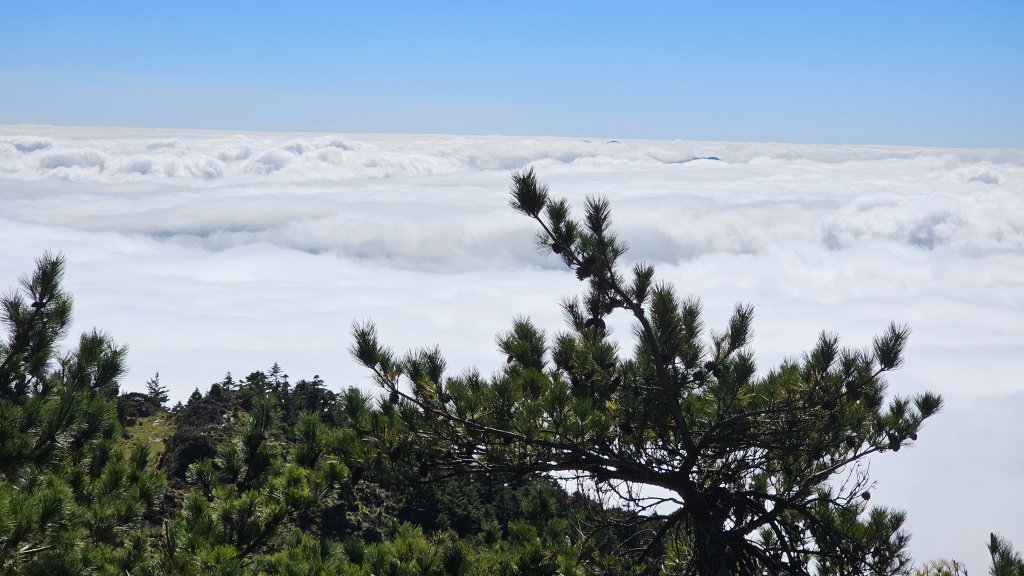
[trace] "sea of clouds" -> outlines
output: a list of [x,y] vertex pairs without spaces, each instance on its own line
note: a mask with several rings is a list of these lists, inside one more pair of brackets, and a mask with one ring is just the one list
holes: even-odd
[[[531,222],[507,207],[510,171],[533,166],[555,194],[580,205],[591,193],[610,197],[617,232],[632,248],[627,258],[651,261],[683,293],[703,297],[710,326],[723,326],[735,302],[751,302],[757,308],[756,347],[762,370],[811,347],[821,329],[839,333],[849,346],[864,347],[893,320],[913,327],[905,368],[890,377],[890,391],[902,395],[930,389],[944,394],[948,407],[927,425],[914,449],[873,459],[877,500],[907,508],[916,558],[953,557],[968,561],[972,571],[985,570],[987,534],[995,530],[1024,545],[1022,418],[1024,398],[1024,151],[516,137],[267,133],[0,126],[0,287],[13,285],[44,249],[62,251],[68,258],[67,285],[76,298],[76,331],[98,326],[131,347],[126,389],[140,390],[157,370],[176,401],[231,372],[240,377],[278,361],[294,379],[320,374],[332,389],[372,384],[346,353],[352,320],[374,319],[386,340],[399,351],[437,343],[446,351],[453,371],[473,364],[486,373],[500,365],[493,335],[523,313],[552,332],[562,327],[558,299],[581,290],[572,275],[535,249]],[[629,319],[615,318],[612,325],[628,350]]]

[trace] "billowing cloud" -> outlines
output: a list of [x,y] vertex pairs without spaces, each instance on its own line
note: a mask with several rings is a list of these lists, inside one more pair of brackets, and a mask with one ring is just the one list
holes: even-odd
[[[865,347],[892,319],[913,327],[906,368],[890,379],[892,393],[938,390],[949,398],[949,410],[929,424],[915,450],[875,461],[878,500],[908,508],[917,557],[956,556],[981,571],[988,530],[1024,542],[1019,522],[1024,501],[1004,497],[1024,473],[1012,440],[1024,434],[1018,413],[1024,389],[1024,214],[1024,150],[969,150],[666,141],[620,141],[547,138],[241,133],[34,127],[0,127],[0,280],[8,287],[44,249],[63,250],[69,259],[68,283],[76,298],[78,328],[101,327],[131,346],[128,388],[137,390],[157,370],[177,400],[232,371],[239,376],[278,360],[294,378],[321,374],[333,388],[370,383],[345,352],[352,320],[375,318],[386,340],[399,350],[437,343],[448,352],[450,367],[477,365],[486,373],[500,364],[492,336],[523,312],[553,331],[561,327],[558,299],[580,289],[574,278],[533,247],[534,228],[506,206],[510,170],[533,166],[556,194],[579,206],[590,193],[610,197],[617,231],[632,248],[627,258],[649,260],[683,292],[704,297],[710,325],[722,325],[737,300],[757,306],[756,347],[763,370],[812,346],[819,330],[836,331],[850,346]],[[613,317],[612,326],[628,348],[629,319]],[[1008,479],[998,486],[985,484],[996,472]]]

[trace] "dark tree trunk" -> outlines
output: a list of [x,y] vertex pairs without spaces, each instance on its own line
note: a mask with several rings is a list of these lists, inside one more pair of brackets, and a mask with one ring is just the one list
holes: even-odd
[[694,543],[693,572],[695,576],[732,576],[737,574],[738,563],[737,550],[735,546],[730,546],[730,542],[723,529],[694,527]]

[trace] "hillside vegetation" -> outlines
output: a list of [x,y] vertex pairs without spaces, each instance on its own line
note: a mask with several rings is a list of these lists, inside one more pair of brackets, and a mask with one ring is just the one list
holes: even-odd
[[[580,220],[564,200],[554,200],[532,171],[513,174],[512,207],[537,222],[539,248],[559,258],[587,287],[582,297],[563,300],[567,328],[550,335],[522,317],[496,339],[506,365],[488,378],[471,369],[452,374],[436,346],[398,354],[383,344],[373,323],[354,324],[350,352],[373,376],[380,389],[333,388],[316,376],[294,381],[276,364],[238,379],[229,374],[170,409],[158,375],[147,383],[147,393],[120,393],[127,349],[102,331],[85,332],[71,347],[63,344],[73,312],[71,298],[62,288],[64,258],[48,253],[1,303],[7,335],[0,345],[0,572],[7,574],[199,575],[270,574],[292,575],[819,574],[907,574],[913,570],[903,512],[872,506],[865,457],[899,451],[917,441],[924,421],[938,413],[943,401],[938,395],[889,396],[885,376],[902,364],[908,328],[892,324],[866,349],[841,347],[837,336],[823,332],[814,349],[761,375],[750,348],[753,308],[740,304],[723,330],[705,327],[699,299],[681,297],[644,262],[624,270],[619,262],[626,249],[612,231],[608,201],[591,197]],[[993,575],[1024,575],[1024,562],[1008,543],[992,534]],[[627,314],[635,324],[629,351],[610,337],[606,317]],[[919,574],[959,574],[956,562],[932,562],[917,569]]]

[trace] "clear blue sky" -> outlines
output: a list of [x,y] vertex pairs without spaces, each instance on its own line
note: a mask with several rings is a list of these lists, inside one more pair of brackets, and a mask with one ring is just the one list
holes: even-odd
[[399,2],[67,1],[25,0],[0,4],[0,122],[193,128],[640,137],[1024,148],[1024,1],[813,1],[589,2],[547,1]]

